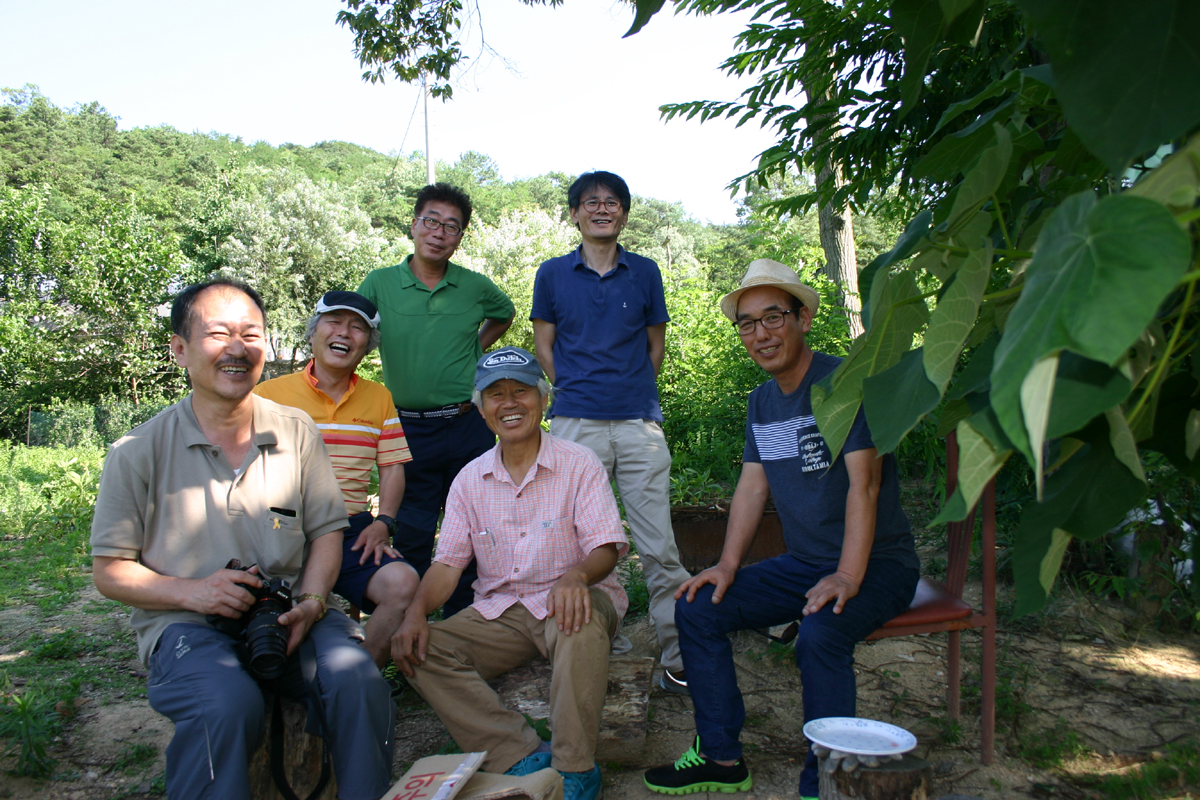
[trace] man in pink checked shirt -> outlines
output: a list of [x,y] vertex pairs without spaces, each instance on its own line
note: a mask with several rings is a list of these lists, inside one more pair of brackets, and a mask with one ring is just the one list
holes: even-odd
[[[552,766],[563,775],[565,800],[596,800],[602,785],[594,757],[606,688],[610,643],[629,602],[613,570],[628,545],[604,466],[589,448],[547,435],[540,428],[549,388],[534,356],[521,348],[507,347],[483,356],[476,367],[474,402],[499,441],[495,447],[466,466],[451,485],[434,563],[424,577],[402,625],[392,640],[392,658],[434,710],[464,752],[486,750],[485,771],[522,775]],[[486,682],[541,654],[550,660],[553,669],[550,696],[552,744],[544,744],[520,713],[506,708]],[[473,605],[452,617],[430,627],[425,617],[447,600],[473,556],[479,565]]]

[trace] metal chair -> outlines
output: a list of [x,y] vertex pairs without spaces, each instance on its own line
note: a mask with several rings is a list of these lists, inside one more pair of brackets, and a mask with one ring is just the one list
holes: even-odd
[[[947,567],[945,584],[922,576],[910,608],[866,638],[870,640],[922,633],[948,632],[947,708],[950,719],[956,721],[960,718],[961,653],[960,648],[961,630],[982,628],[983,641],[981,663],[981,762],[985,765],[992,764],[994,752],[995,714],[996,615],[995,598],[995,479],[986,486],[979,503],[963,521],[950,523],[947,527]],[[977,511],[982,504],[982,609],[976,609],[962,599]],[[958,478],[958,447],[954,433],[947,437],[947,499],[953,494]]]

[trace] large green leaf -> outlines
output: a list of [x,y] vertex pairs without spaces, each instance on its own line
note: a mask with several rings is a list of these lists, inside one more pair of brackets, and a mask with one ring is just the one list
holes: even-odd
[[994,133],[991,127],[993,118],[1011,111],[1015,98],[1009,97],[993,109],[985,113],[964,129],[941,139],[930,150],[912,169],[913,177],[938,181],[950,181],[969,166],[994,139]]
[[890,11],[894,28],[901,37],[904,45],[904,72],[899,84],[902,102],[901,117],[910,110],[922,91],[926,67],[930,57],[941,39],[944,30],[943,13],[938,0],[893,0]]
[[1020,393],[1021,409],[1025,424],[1025,431],[1029,439],[1029,445],[1034,461],[1036,490],[1038,499],[1042,500],[1044,462],[1043,457],[1043,449],[1053,393],[1054,382],[1059,360],[1059,351],[1055,351],[1034,362],[1022,382]]
[[994,333],[977,346],[971,354],[970,359],[964,367],[959,371],[957,379],[954,384],[945,396],[951,399],[957,399],[965,397],[968,393],[987,391],[990,386],[990,377],[995,352],[1000,340],[1000,336]]
[[944,392],[952,376],[962,348],[976,320],[981,299],[988,282],[992,260],[991,247],[971,251],[956,271],[952,280],[933,312],[924,339],[924,371],[940,395]]
[[1067,198],[1046,224],[1039,236],[1036,253],[1025,273],[1025,287],[1008,318],[992,369],[992,403],[1008,436],[1033,465],[1034,461],[1020,405],[1020,389],[1030,369],[1040,358],[1065,348],[1108,365],[1116,362],[1152,319],[1160,303],[1187,269],[1190,252],[1189,239],[1162,205],[1142,198],[1120,195],[1097,201],[1090,191]]
[[1130,194],[1146,197],[1160,202],[1177,212],[1192,208],[1200,191],[1200,133],[1193,136],[1186,146],[1166,159],[1161,165],[1153,170],[1129,190]]
[[965,215],[974,214],[994,193],[1005,175],[1012,153],[1012,137],[1003,126],[994,123],[995,144],[983,151],[978,161],[965,176],[956,194],[946,225],[952,230]]
[[1104,418],[1100,418],[1082,433],[1081,437],[1087,444],[1076,452],[1062,467],[1047,477],[1043,502],[1025,506],[1015,536],[1012,562],[1017,594],[1016,615],[1037,611],[1045,601],[1061,560],[1061,547],[1066,545],[1054,531],[1061,531],[1075,538],[1093,539],[1102,535],[1122,520],[1128,510],[1138,504],[1146,496],[1147,486],[1115,455],[1111,444],[1109,427]]
[[906,271],[889,278],[873,292],[877,297],[877,312],[869,330],[855,341],[850,352],[836,370],[813,387],[811,396],[814,415],[821,433],[830,449],[833,459],[838,456],[862,401],[862,384],[865,379],[892,366],[910,349],[914,333],[923,326],[929,313],[913,276]]
[[1185,373],[1177,373],[1163,382],[1155,411],[1153,435],[1141,443],[1143,447],[1162,453],[1175,467],[1195,480],[1200,481],[1200,460],[1189,457],[1187,451],[1187,425],[1194,412],[1200,410],[1200,385],[1194,377]]
[[663,6],[666,0],[634,0],[633,4],[635,8],[635,18],[629,30],[624,34],[622,38],[626,38],[639,32],[649,21]]
[[1080,429],[1097,415],[1125,400],[1131,389],[1131,383],[1128,377],[1120,370],[1064,350],[1059,360],[1046,436],[1056,438]]
[[[921,240],[928,235],[932,217],[931,210],[924,210],[915,216],[908,224],[891,250],[875,258],[859,273],[859,289],[861,297],[870,298],[875,275],[881,271],[885,274],[892,265],[906,258],[914,252]],[[870,306],[863,308],[863,326],[870,328]]]
[[1012,453],[1011,448],[1006,448],[1001,444],[988,438],[988,425],[975,426],[981,420],[973,417],[959,422],[957,428],[957,438],[959,449],[959,467],[955,490],[930,525],[931,526],[964,519],[977,502],[988,481],[992,479]]
[[1200,123],[1200,50],[1196,43],[1200,25],[1200,3],[1195,0],[1143,0],[1135,5],[1125,0],[1016,0],[1035,26],[1040,42],[1050,54],[1057,96],[1067,121],[1091,151],[1115,174],[1120,174],[1134,157],[1151,152]]
[[924,415],[936,408],[940,400],[940,390],[927,378],[922,362],[922,352],[920,347],[905,354],[898,363],[884,371],[866,378],[862,383],[863,405],[876,449],[881,453],[891,452]]

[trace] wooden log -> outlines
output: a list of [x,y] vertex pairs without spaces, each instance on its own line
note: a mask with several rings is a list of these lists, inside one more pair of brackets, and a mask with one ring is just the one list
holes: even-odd
[[932,779],[932,769],[928,763],[910,753],[898,761],[892,760],[886,761],[873,768],[862,766],[848,773],[841,770],[831,773],[825,771],[826,758],[819,761],[819,796],[821,800],[928,800]]
[[[322,738],[306,734],[307,708],[305,703],[267,693],[266,698],[267,733],[263,745],[255,754],[249,768],[251,800],[283,800],[271,775],[270,759],[271,755],[270,724],[274,703],[282,704],[284,730],[284,769],[293,790],[297,796],[304,798],[316,787],[319,778],[324,744]],[[337,794],[336,778],[331,769],[329,782],[317,800],[336,800]]]
[[[623,656],[610,658],[607,690],[596,754],[597,761],[603,763],[613,762],[627,766],[640,766],[646,735],[648,704],[655,659]],[[551,669],[548,661],[538,658],[489,682],[507,706],[536,720],[550,717],[549,700]]]

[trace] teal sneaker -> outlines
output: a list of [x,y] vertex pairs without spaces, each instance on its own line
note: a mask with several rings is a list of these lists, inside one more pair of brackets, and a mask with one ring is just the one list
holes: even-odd
[[602,792],[602,781],[599,766],[594,766],[591,770],[583,772],[560,772],[564,782],[564,800],[599,800]]
[[752,779],[742,759],[729,766],[722,765],[700,754],[700,741],[698,735],[692,747],[673,764],[650,768],[644,775],[644,783],[647,788],[655,792],[672,795],[680,795],[701,792],[720,792],[729,793],[751,790]]
[[504,774],[512,776],[524,776],[551,767],[552,755],[550,752],[540,752],[536,751],[519,761],[507,770]]

